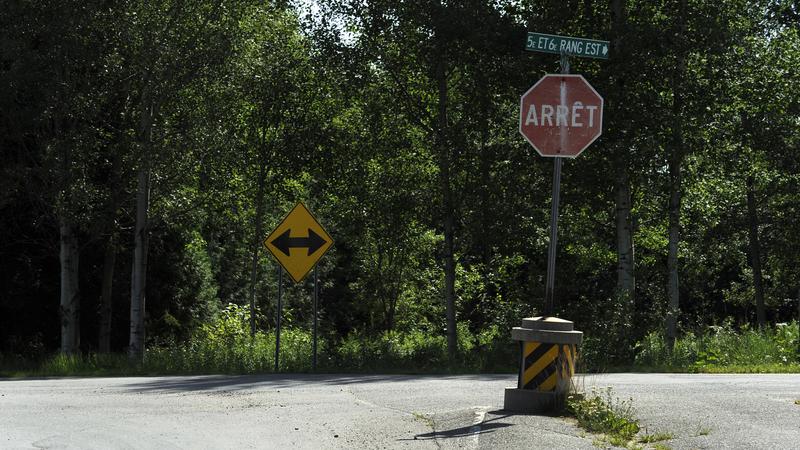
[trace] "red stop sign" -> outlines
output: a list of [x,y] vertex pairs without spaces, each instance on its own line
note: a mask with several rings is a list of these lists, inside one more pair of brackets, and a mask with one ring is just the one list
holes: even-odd
[[521,97],[520,132],[541,156],[560,157],[576,157],[602,134],[603,99],[581,75],[550,74],[545,76],[535,84]]

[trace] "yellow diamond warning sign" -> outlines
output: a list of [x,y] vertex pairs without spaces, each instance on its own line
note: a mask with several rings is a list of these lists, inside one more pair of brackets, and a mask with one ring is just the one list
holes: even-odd
[[312,215],[302,202],[297,204],[267,238],[264,243],[267,248],[289,274],[296,283],[301,282],[333,243],[332,239]]

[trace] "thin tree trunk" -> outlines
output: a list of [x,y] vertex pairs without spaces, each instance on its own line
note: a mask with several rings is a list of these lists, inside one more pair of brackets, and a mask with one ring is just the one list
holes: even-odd
[[394,329],[395,321],[396,306],[399,298],[400,292],[400,285],[402,282],[402,268],[400,268],[398,272],[398,280],[395,282],[393,287],[388,294],[389,296],[389,306],[386,317],[387,327],[387,331],[391,331]]
[[388,285],[386,292],[386,296],[388,304],[388,308],[386,308],[386,319],[387,331],[393,331],[395,323],[396,306],[399,298],[403,280],[403,263],[398,264],[396,263],[397,257],[390,253],[388,260],[388,270],[393,274],[392,281]]
[[65,354],[73,354],[79,350],[80,338],[79,308],[80,304],[79,289],[79,249],[74,227],[69,215],[72,181],[71,168],[72,164],[70,146],[64,145],[61,164],[61,196],[59,205],[60,269],[60,308],[61,330],[61,352]]
[[144,167],[139,170],[137,184],[136,219],[134,242],[134,259],[132,271],[130,323],[129,358],[135,362],[141,362],[144,354],[145,329],[144,325],[145,313],[145,294],[148,241],[147,218],[148,211],[150,174],[148,169]]
[[746,177],[747,205],[749,224],[750,255],[755,294],[757,319],[758,326],[762,328],[765,324],[765,315],[764,294],[761,261],[761,250],[758,233],[759,222],[757,212],[757,207],[755,197],[754,179],[752,175]]
[[104,252],[103,274],[101,282],[101,293],[99,314],[98,349],[100,353],[111,353],[111,336],[113,305],[113,283],[118,247],[118,226],[116,222],[118,205],[122,194],[120,166],[121,162],[119,152],[113,152],[112,163],[108,186],[110,195],[106,211],[106,229],[107,237]]
[[[680,220],[682,173],[682,164],[685,148],[682,123],[683,103],[682,85],[685,77],[686,67],[686,57],[682,48],[677,48],[678,55],[675,72],[672,79],[673,103],[672,146],[668,160],[669,182],[670,195],[669,199],[668,252],[667,262],[668,274],[668,284],[667,288],[669,301],[666,319],[666,337],[668,350],[671,351],[677,336],[677,319],[680,310],[678,260],[678,250],[680,238]],[[685,29],[685,16],[686,4],[685,0],[680,0],[678,16],[678,39],[682,39]]]
[[448,355],[453,361],[457,353],[457,338],[455,300],[454,222],[454,216],[450,168],[451,162],[449,144],[447,137],[448,118],[447,114],[448,92],[444,52],[441,35],[437,35],[437,43],[439,56],[435,69],[438,94],[437,125],[437,142],[440,165],[439,169],[443,200],[444,242],[444,271],[445,279],[444,294],[446,310]]
[[673,158],[669,165],[670,183],[669,224],[669,234],[667,265],[668,271],[668,292],[669,304],[666,319],[666,334],[668,349],[672,350],[677,335],[676,326],[679,309],[679,286],[678,263],[678,248],[680,236],[681,171],[680,158]]
[[489,276],[491,264],[492,250],[494,243],[489,237],[494,213],[490,194],[492,158],[489,141],[490,127],[488,115],[491,109],[491,93],[486,76],[481,70],[476,73],[481,112],[479,116],[480,139],[479,148],[479,171],[477,175],[479,179],[474,182],[479,188],[480,201],[479,216],[481,229],[485,234],[484,238],[479,240],[479,249],[483,267],[483,275],[486,287],[490,290]]
[[[628,313],[632,313],[635,300],[635,277],[634,272],[635,264],[631,210],[632,206],[630,180],[628,168],[629,154],[625,142],[617,146],[615,159],[616,171],[615,181],[616,189],[616,228],[618,261],[617,272],[617,290],[619,295],[624,296],[624,302]],[[611,77],[624,76],[623,69],[628,62],[623,59],[624,31],[626,24],[626,10],[623,0],[612,0],[611,9],[613,18],[612,27],[612,40],[613,52],[611,57],[615,66],[620,66]],[[618,97],[616,101],[621,104],[622,98]]]
[[110,353],[111,320],[112,318],[112,286],[117,252],[116,243],[116,237],[113,232],[108,238],[105,245],[103,269],[103,276],[102,280],[99,319],[98,347],[99,353]]
[[630,183],[626,167],[618,166],[616,180],[616,227],[618,260],[617,273],[617,288],[619,293],[625,297],[625,304],[629,306],[629,311],[633,310],[632,306],[635,300],[634,248],[632,235],[631,200]]
[[265,188],[266,168],[263,151],[260,152],[258,185],[256,203],[256,212],[253,241],[252,246],[252,254],[250,288],[250,328],[251,336],[254,336],[256,332],[255,307],[255,293],[257,278],[258,252],[261,246],[262,232],[263,234],[262,226],[264,210],[263,200]]
[[79,320],[79,252],[77,240],[72,226],[62,212],[60,220],[60,265],[61,269],[60,304],[61,332],[61,352],[65,354],[72,354],[78,351],[80,331]]
[[142,155],[137,177],[136,212],[136,221],[134,233],[134,259],[132,269],[129,349],[129,359],[134,362],[142,362],[144,354],[145,332],[145,300],[148,242],[148,215],[150,188],[150,166],[153,112],[153,105],[146,89],[143,94],[140,124],[140,140]]

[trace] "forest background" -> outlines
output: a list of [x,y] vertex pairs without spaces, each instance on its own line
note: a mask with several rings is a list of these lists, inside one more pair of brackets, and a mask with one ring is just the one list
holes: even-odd
[[[159,370],[216,370],[270,370],[276,316],[277,264],[262,246],[266,235],[299,200],[310,208],[336,242],[319,264],[321,357],[323,366],[339,370],[514,369],[517,349],[509,329],[543,310],[553,160],[539,157],[518,133],[519,97],[544,74],[559,72],[558,56],[524,51],[526,31],[611,40],[610,60],[571,59],[572,73],[582,74],[605,99],[603,136],[563,168],[555,292],[557,313],[586,333],[582,356],[590,367],[622,366],[637,362],[654,366],[737,360],[702,342],[753,333],[778,343],[772,353],[755,355],[768,363],[800,362],[796,315],[800,309],[800,189],[800,4],[790,0],[433,1],[333,0],[322,2],[191,1],[5,0],[0,11],[0,358],[12,365],[53,355],[125,354],[134,362],[160,361]],[[284,370],[307,370],[310,359],[311,285],[284,285]]]

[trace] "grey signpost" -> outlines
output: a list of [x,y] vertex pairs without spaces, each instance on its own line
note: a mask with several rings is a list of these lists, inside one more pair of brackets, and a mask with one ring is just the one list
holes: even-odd
[[283,267],[278,264],[278,286],[277,301],[276,334],[275,359],[274,364],[275,369],[274,370],[277,374],[279,371],[280,339],[281,327],[282,303]]
[[[561,36],[531,32],[527,34],[526,50],[540,52],[560,54],[561,74],[570,74],[569,56],[609,59],[609,42],[598,40]],[[548,252],[544,316],[554,315],[554,293],[555,265],[557,245],[557,234],[561,173],[563,157],[555,156],[554,163],[550,233]]]
[[314,271],[313,296],[313,346],[312,369],[314,371],[316,371],[317,363],[317,336],[318,314],[318,269],[315,264]]
[[[563,157],[554,157],[554,163],[551,212],[550,237],[548,249],[547,272],[545,296],[545,308],[544,315],[549,316],[554,314],[554,291],[555,267],[557,243],[557,235],[558,219],[560,196],[560,186],[562,165]],[[561,53],[560,65],[562,74],[569,74],[570,69],[569,64],[569,56],[565,53]]]

